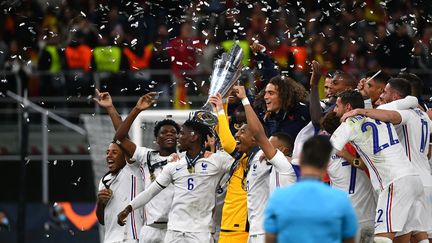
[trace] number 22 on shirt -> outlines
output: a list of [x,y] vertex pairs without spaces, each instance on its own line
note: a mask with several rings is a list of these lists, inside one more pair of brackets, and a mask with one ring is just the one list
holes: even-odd
[[377,120],[376,119],[374,124],[374,122],[366,122],[362,124],[361,129],[364,134],[366,132],[370,129],[367,128],[370,127],[372,133],[373,139],[373,153],[376,154],[382,150],[400,142],[398,139],[394,139],[394,137],[390,123],[385,123],[388,132],[388,136],[389,142],[381,144],[380,145],[380,141],[378,129],[377,125],[381,125],[382,123],[381,121]]

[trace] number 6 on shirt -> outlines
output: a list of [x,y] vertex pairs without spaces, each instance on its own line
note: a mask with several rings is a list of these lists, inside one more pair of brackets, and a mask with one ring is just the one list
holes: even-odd
[[193,190],[194,186],[193,181],[194,181],[193,178],[188,178],[188,190]]

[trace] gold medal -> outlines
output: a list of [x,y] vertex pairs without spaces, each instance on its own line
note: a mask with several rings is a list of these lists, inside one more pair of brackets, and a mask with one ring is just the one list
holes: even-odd
[[195,173],[195,167],[193,166],[189,166],[188,169],[189,173],[192,173],[190,174]]
[[153,172],[152,174],[151,172],[150,177],[151,181],[153,182],[156,178],[156,177]]

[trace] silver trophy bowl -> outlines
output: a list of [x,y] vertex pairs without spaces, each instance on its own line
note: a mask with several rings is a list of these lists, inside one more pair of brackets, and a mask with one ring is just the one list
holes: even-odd
[[[231,48],[229,53],[223,53],[221,57],[215,61],[213,71],[210,80],[209,96],[219,93],[225,98],[232,87],[236,83],[239,78],[241,74],[242,66],[243,52],[239,45],[234,44]],[[196,111],[191,114],[191,118],[211,127],[217,125],[217,116],[213,114],[213,109],[207,98],[206,102],[200,110]]]

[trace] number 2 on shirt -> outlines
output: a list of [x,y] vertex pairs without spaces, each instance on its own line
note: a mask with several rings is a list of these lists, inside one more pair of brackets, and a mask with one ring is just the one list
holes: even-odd
[[373,153],[376,154],[382,150],[392,145],[399,143],[399,139],[394,139],[393,136],[390,123],[385,123],[388,131],[390,145],[389,143],[385,143],[381,145],[379,143],[378,130],[377,125],[381,125],[381,121],[375,119],[375,123],[371,122],[367,122],[363,123],[361,129],[363,133],[368,132],[367,127],[370,127],[372,131],[373,141]]
[[193,185],[194,179],[192,178],[188,178],[187,182],[187,186],[188,190],[193,190],[194,188],[194,183]]

